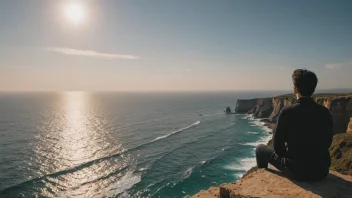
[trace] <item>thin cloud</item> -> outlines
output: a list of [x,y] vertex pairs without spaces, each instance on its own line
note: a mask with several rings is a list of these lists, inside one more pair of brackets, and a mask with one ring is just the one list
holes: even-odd
[[352,61],[347,61],[349,62],[337,63],[327,64],[326,63],[325,68],[330,69],[339,69],[343,67],[352,66]]
[[104,53],[88,50],[82,50],[66,48],[49,47],[47,48],[43,48],[44,50],[52,52],[55,52],[67,55],[85,56],[89,57],[103,59],[119,59],[132,60],[139,59],[139,57],[137,56],[125,54],[114,54]]

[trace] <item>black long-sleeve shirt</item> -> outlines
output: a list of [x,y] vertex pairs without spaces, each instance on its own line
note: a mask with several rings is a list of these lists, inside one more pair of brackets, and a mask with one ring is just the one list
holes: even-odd
[[297,179],[308,180],[318,179],[324,177],[328,172],[331,162],[329,150],[332,141],[333,131],[333,124],[332,117],[328,109],[314,102],[312,98],[301,98],[292,105],[282,109],[279,116],[273,139],[274,149],[277,155],[285,159],[285,164],[293,173]]

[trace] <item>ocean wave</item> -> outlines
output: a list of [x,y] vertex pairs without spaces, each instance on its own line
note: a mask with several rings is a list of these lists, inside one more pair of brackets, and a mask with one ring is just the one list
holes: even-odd
[[254,126],[258,126],[262,128],[263,130],[267,132],[271,132],[273,130],[271,129],[267,126],[265,122],[264,122],[260,119],[256,119],[252,118],[254,119],[250,119],[252,124],[254,124]]
[[[221,129],[214,131],[211,133],[201,136],[197,137],[197,138],[192,140],[192,141],[186,143],[180,144],[180,146],[168,151],[163,153],[163,155],[155,160],[156,161],[160,160],[167,156],[172,154],[177,151],[181,149],[183,149],[189,145],[191,145],[199,141],[205,139],[203,138],[208,138],[217,135],[221,134],[220,133],[230,129],[233,126],[228,126]],[[156,141],[152,141],[147,143],[146,143],[130,149],[127,151],[132,151],[137,149]],[[226,150],[228,148],[223,148],[222,151]],[[141,164],[136,164],[139,165]],[[206,162],[208,162],[207,160]]]
[[237,173],[239,174],[235,174],[237,178],[242,178],[243,174],[244,173]]
[[253,120],[254,119],[253,114],[246,114],[242,116],[242,119],[251,120]]
[[[17,189],[19,189],[28,185],[32,185],[34,183],[42,183],[44,186],[46,182],[49,182],[56,186],[56,188],[60,186],[60,183],[57,183],[56,179],[63,175],[71,174],[77,171],[79,171],[89,166],[93,163],[97,161],[98,160],[93,160],[93,161],[86,163],[80,165],[69,169],[67,169],[49,174],[34,178],[14,185],[0,190],[0,197]],[[85,181],[85,182],[79,184],[79,186],[83,186],[89,184],[94,183],[101,180],[104,180],[111,177],[128,170],[129,166],[128,165],[112,171],[105,175],[101,176],[98,177],[89,181]],[[77,186],[72,187],[77,189]],[[64,190],[66,189],[61,189]]]
[[[231,128],[232,127],[225,127],[225,128],[215,131],[212,133],[199,137],[196,139],[192,141],[182,144],[178,147],[174,149],[168,151],[162,154],[160,157],[156,158],[148,168],[149,169],[153,169],[150,171],[154,171],[156,169],[155,166],[157,163],[158,162],[162,160],[166,157],[170,155],[172,155],[176,152],[182,149],[183,149],[189,145],[195,144],[196,142],[201,140],[215,135],[219,135],[219,133],[227,130]],[[224,155],[219,153],[218,155],[212,158],[207,159],[199,162],[200,163],[199,167],[201,167]],[[227,149],[228,148],[222,148],[224,149],[220,149],[223,151]],[[139,164],[137,163],[137,165],[141,165]],[[220,152],[222,153],[224,152]]]
[[166,138],[180,132],[184,131],[193,127],[201,123],[199,122],[201,121],[198,121],[190,125],[183,128],[177,130],[171,133],[161,136],[158,137],[151,141],[144,143],[132,148],[128,149],[127,148],[124,152],[130,151],[129,152],[139,149],[143,147],[151,144],[155,142]]
[[[229,170],[240,171],[244,172],[242,174],[246,171],[247,171],[254,166],[255,166],[256,162],[255,156],[249,158],[245,158],[241,159],[239,163],[232,164],[225,167]],[[237,173],[240,174],[242,173]]]
[[192,172],[195,167],[190,167],[192,168],[189,168],[185,171],[184,172],[183,179],[181,180],[184,180],[188,178],[192,173]]
[[[266,124],[259,119],[255,119],[252,114],[248,114],[241,118],[249,120],[252,125],[253,126],[257,126],[261,128],[264,132],[265,133],[257,132],[246,132],[249,134],[260,134],[263,136],[258,140],[253,142],[241,143],[239,144],[253,147],[255,149],[256,146],[260,144],[267,144],[269,140],[270,140],[272,136],[269,132],[273,131],[268,127],[264,125]],[[239,172],[235,174],[236,177],[241,178],[245,172],[256,165],[256,162],[254,150],[253,150],[250,157],[247,157],[242,159],[238,162],[229,165],[224,168],[235,171]]]
[[[269,133],[272,132],[272,129],[265,125],[265,122],[264,122],[259,119],[254,119],[252,115],[248,117],[250,121],[254,126],[257,126],[261,128],[265,133],[261,133],[261,134],[265,135],[258,140],[259,141],[245,143],[241,143],[242,145],[246,145],[255,147],[260,144],[267,144],[267,142],[271,139],[272,135]],[[246,133],[253,134],[259,134],[259,132],[248,132]]]
[[[189,178],[195,168],[197,168],[197,166],[194,166],[189,168],[183,172],[183,176],[182,179],[174,181],[175,182],[168,182],[167,184],[163,185],[156,190],[156,191],[151,194],[152,197],[158,193],[158,192],[167,187],[169,188],[173,188],[174,187],[177,185],[178,185],[183,182],[188,178]],[[183,193],[185,193],[184,190]]]
[[270,139],[271,139],[271,135],[270,134],[266,134],[266,135],[262,137],[258,140],[254,142],[240,143],[240,145],[243,145],[255,147],[260,144],[267,144]]
[[[113,189],[114,189],[112,194],[111,192],[111,196],[115,196],[120,194],[133,187],[133,186],[141,181],[141,177],[140,175],[136,175],[131,172],[129,172],[116,182]],[[110,197],[110,195],[107,196]]]
[[209,117],[214,116],[221,115],[225,114],[222,112],[218,112],[220,113],[205,114],[200,113],[199,115],[201,115],[203,117]]
[[201,123],[199,122],[201,121],[198,121],[190,125],[183,128],[177,130],[171,133],[161,136],[160,136],[156,138],[152,141],[150,142],[154,142],[157,141],[161,139],[163,139],[175,134],[183,131],[193,127]]
[[[101,163],[103,161],[122,156],[126,153],[138,149],[142,148],[144,146],[148,145],[157,141],[165,138],[180,132],[184,131],[193,127],[200,124],[200,120],[196,122],[166,135],[158,137],[151,141],[137,146],[133,148],[128,149],[124,149],[124,148],[118,153],[111,155],[103,157],[88,161],[73,167],[66,169],[58,171],[28,180],[0,190],[0,194],[5,193],[5,192],[29,183],[34,182],[38,182],[42,180],[50,177],[54,178],[58,177],[62,175],[73,173],[75,172],[91,166],[97,163]],[[122,170],[117,170],[101,178],[98,179],[103,179],[112,175],[118,174],[117,173]],[[132,177],[134,181],[137,181],[136,177]],[[144,168],[139,171],[145,171],[146,168]],[[122,179],[121,177],[121,181],[125,180],[126,178]],[[117,192],[117,194],[121,193],[122,192]],[[124,167],[125,170],[128,167]],[[123,184],[122,182],[121,185]],[[116,190],[119,191],[121,190]]]
[[[53,178],[57,178],[63,175],[66,175],[71,174],[77,172],[94,165],[110,159],[119,157],[123,157],[124,155],[128,150],[123,148],[120,152],[115,154],[103,157],[88,161],[72,167],[54,172],[37,177],[24,181],[21,182],[3,189],[0,189],[0,196],[15,189],[20,188],[23,186],[33,183],[39,183],[44,181],[48,181],[48,179]],[[82,185],[105,179],[117,174],[128,169],[130,167],[127,165],[113,171],[105,175],[94,180],[85,182],[80,185]]]
[[261,132],[246,132],[249,134],[259,134]]

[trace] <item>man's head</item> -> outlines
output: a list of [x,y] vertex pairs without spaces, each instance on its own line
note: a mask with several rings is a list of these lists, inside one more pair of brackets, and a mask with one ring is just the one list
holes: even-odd
[[305,69],[298,69],[293,72],[292,77],[294,88],[294,90],[295,94],[299,94],[302,96],[310,97],[314,92],[317,84],[318,82],[317,75],[316,77],[315,73]]

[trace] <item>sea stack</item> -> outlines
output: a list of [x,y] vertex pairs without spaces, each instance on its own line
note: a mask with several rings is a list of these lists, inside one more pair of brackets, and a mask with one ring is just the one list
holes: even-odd
[[230,107],[227,107],[225,111],[227,115],[228,114],[232,114],[232,111]]

